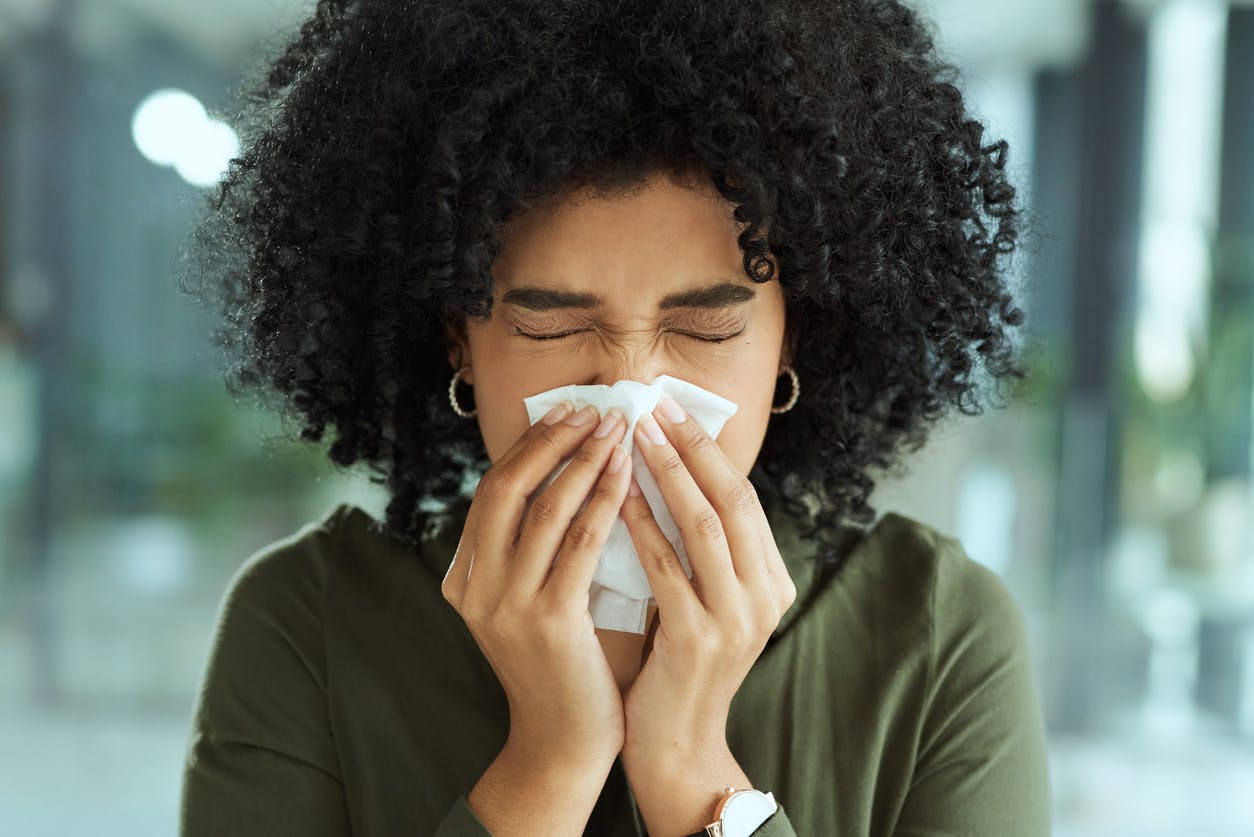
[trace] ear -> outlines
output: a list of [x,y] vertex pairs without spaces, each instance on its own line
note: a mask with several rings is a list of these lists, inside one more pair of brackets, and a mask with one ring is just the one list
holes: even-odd
[[462,377],[462,381],[469,385],[473,385],[473,368],[470,357],[469,342],[467,337],[464,318],[451,318],[445,321],[445,335],[448,360],[453,370],[457,371],[464,366],[471,366]]

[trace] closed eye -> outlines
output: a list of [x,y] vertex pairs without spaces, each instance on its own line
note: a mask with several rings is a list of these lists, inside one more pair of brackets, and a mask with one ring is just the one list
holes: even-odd
[[[744,333],[745,329],[743,328],[735,333],[719,336],[708,336],[672,330],[675,333],[705,342],[716,343],[721,343]],[[564,338],[588,331],[586,329],[551,335],[538,335],[526,333],[516,328],[513,334],[534,340],[551,340]]]

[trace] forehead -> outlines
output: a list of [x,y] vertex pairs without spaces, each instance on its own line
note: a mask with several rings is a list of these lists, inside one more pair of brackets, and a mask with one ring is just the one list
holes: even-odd
[[557,307],[647,309],[683,306],[720,307],[753,299],[756,285],[744,274],[737,236],[743,226],[732,217],[734,206],[721,198],[713,187],[697,188],[676,182],[665,176],[655,176],[631,194],[599,198],[586,189],[567,194],[512,220],[502,230],[502,250],[492,269],[497,302],[550,310]]

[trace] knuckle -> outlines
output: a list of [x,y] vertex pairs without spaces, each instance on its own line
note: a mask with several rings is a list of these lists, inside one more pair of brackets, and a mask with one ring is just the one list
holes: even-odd
[[457,603],[454,600],[452,592],[452,586],[450,582],[451,575],[447,574],[441,583],[441,593],[445,601],[456,606]]
[[510,478],[505,472],[498,468],[488,468],[483,474],[476,487],[475,498],[489,504],[493,504],[501,501],[508,495],[510,488]]
[[455,605],[457,605],[453,598],[452,586],[453,573],[458,571],[458,564],[455,556],[444,576],[440,586],[441,594],[445,601]]
[[617,491],[613,485],[612,474],[607,474],[607,478],[598,480],[592,491],[592,498],[588,503],[599,502],[607,504],[612,504],[616,503]]
[[498,637],[517,636],[520,625],[530,625],[533,618],[533,611],[531,599],[514,590],[507,592],[491,606],[490,611],[485,614],[485,620]]
[[746,619],[742,621],[738,621],[727,631],[726,640],[729,647],[740,649],[755,644],[759,635],[759,627],[755,619]]
[[563,447],[566,440],[563,431],[563,427],[570,427],[567,425],[558,424],[546,427],[536,436],[535,443],[537,447],[546,450],[550,450]]
[[735,479],[731,480],[724,490],[723,495],[728,508],[734,513],[744,515],[751,514],[759,508],[760,502],[758,495],[751,482],[746,477],[740,476]]
[[487,607],[478,596],[468,595],[463,599],[460,611],[461,616],[466,623],[477,628],[486,627],[490,629],[495,629],[495,623],[499,616],[500,610],[495,611]]
[[682,472],[685,467],[681,458],[677,453],[672,450],[662,458],[660,466],[663,470],[669,473],[675,473]]
[[542,524],[549,524],[559,518],[561,509],[558,504],[552,497],[542,494],[533,501],[528,512],[528,519],[532,522]]
[[786,610],[797,600],[797,589],[795,583],[789,578],[784,583],[783,587],[784,595],[783,593],[784,610]]
[[529,630],[534,630],[535,634],[546,647],[555,647],[567,639],[570,633],[568,619],[562,608],[555,606],[538,607],[531,617]]
[[713,439],[694,421],[691,427],[686,430],[686,439],[687,447],[692,450],[697,452],[701,452],[714,443]]
[[565,540],[568,547],[573,550],[583,550],[594,546],[598,539],[596,530],[585,521],[576,521],[568,528]]
[[652,511],[647,502],[641,502],[639,503],[624,505],[622,511],[625,520],[631,522],[646,523],[653,518]]
[[573,463],[590,464],[595,464],[598,458],[598,451],[591,445],[586,444],[580,446],[575,452],[572,457]]
[[698,630],[691,633],[691,640],[697,652],[704,656],[713,656],[719,653],[726,645],[726,640],[716,632],[711,630]]
[[704,509],[697,514],[694,522],[697,533],[704,538],[722,539],[722,523],[718,515],[711,509]]
[[683,569],[673,548],[668,544],[658,544],[649,548],[648,559],[663,573],[668,576],[672,576],[677,573],[683,575]]
[[755,625],[756,630],[752,633],[755,641],[761,637],[765,637],[775,630],[779,623],[782,616],[782,612],[774,609],[767,609],[762,615]]

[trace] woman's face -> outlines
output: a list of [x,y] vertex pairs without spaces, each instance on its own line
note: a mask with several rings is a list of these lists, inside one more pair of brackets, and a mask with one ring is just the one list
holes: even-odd
[[[697,192],[659,174],[633,197],[593,200],[584,190],[551,207],[512,219],[502,235],[502,251],[493,266],[493,309],[489,321],[447,326],[451,367],[470,366],[462,380],[473,387],[478,422],[490,460],[495,463],[530,425],[523,398],[563,385],[610,385],[624,378],[646,384],[662,373],[687,381],[736,402],[739,409],[718,435],[717,444],[742,474],[749,474],[765,435],[777,377],[786,361],[784,300],[778,279],[756,284],[745,276],[736,237],[741,227],[732,216],[733,207],[711,186]],[[527,336],[568,335],[543,340]],[[728,337],[721,343],[698,339]]]

